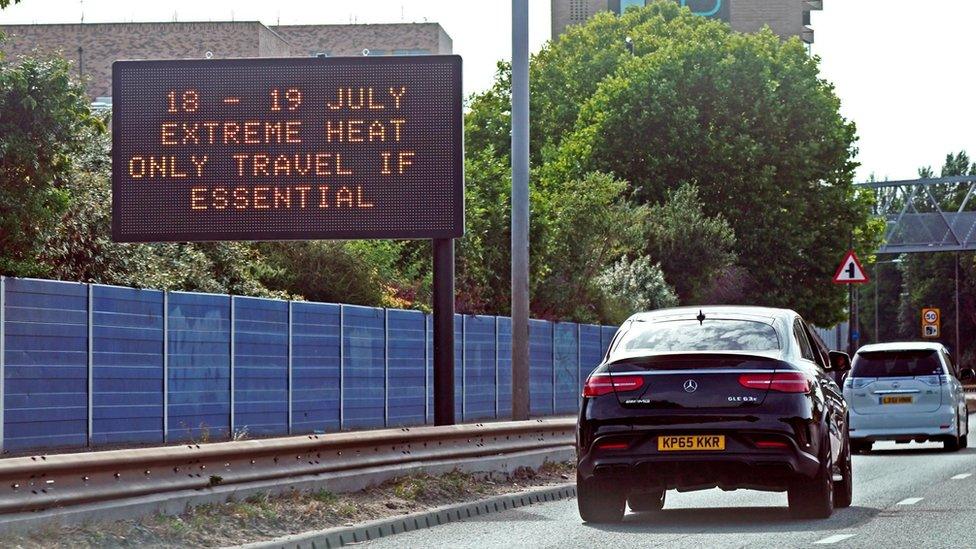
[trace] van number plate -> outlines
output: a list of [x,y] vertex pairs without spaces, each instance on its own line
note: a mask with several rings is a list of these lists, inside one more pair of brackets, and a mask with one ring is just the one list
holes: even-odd
[[911,404],[913,401],[913,397],[909,396],[881,396],[881,405],[894,404]]

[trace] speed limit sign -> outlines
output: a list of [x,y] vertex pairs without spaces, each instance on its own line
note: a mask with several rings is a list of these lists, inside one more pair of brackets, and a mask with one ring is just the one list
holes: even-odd
[[922,323],[922,338],[940,338],[940,309],[936,308],[924,308],[921,315]]

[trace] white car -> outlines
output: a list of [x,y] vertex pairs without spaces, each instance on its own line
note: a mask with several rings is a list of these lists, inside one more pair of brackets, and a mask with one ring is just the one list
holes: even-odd
[[888,440],[904,443],[911,441],[943,441],[946,451],[955,451],[968,445],[968,413],[962,381],[972,382],[976,374],[971,368],[958,369],[944,345],[932,342],[904,342],[866,345],[858,350],[853,360],[852,369],[843,386],[844,397],[850,408],[850,440],[854,452],[869,452],[875,441]]

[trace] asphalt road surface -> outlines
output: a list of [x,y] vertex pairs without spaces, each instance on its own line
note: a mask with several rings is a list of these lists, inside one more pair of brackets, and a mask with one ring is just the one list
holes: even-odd
[[[976,548],[976,438],[959,453],[943,453],[941,443],[912,444],[878,443],[871,454],[854,456],[854,497],[852,507],[835,511],[831,519],[802,521],[789,518],[786,494],[743,490],[732,492],[713,490],[685,493],[669,491],[664,511],[654,514],[628,513],[623,523],[614,525],[588,525],[580,520],[575,499],[536,505],[453,524],[387,537],[367,545],[374,548],[432,547],[469,548],[552,547],[609,547],[615,549],[646,547],[749,547],[798,547],[831,545],[837,547]],[[976,414],[970,420],[971,429],[976,433]]]

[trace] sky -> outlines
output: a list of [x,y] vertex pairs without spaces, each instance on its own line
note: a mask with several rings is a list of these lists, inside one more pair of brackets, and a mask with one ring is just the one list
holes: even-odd
[[[920,166],[939,167],[948,152],[966,150],[976,156],[976,102],[972,98],[976,85],[976,45],[970,37],[976,22],[976,0],[824,0],[824,10],[813,14],[812,25],[817,33],[812,52],[822,59],[822,76],[833,83],[842,102],[842,114],[857,124],[859,137],[858,180],[865,180],[872,174],[879,179],[914,179]],[[464,57],[464,92],[473,93],[491,86],[496,61],[511,56],[511,2],[507,0],[279,0],[272,2],[252,0],[171,0],[164,2],[93,0],[25,0],[0,12],[0,24],[31,23],[77,23],[84,13],[84,22],[258,20],[266,24],[439,22],[453,39],[454,52]],[[530,48],[537,52],[550,37],[550,0],[530,0]]]

